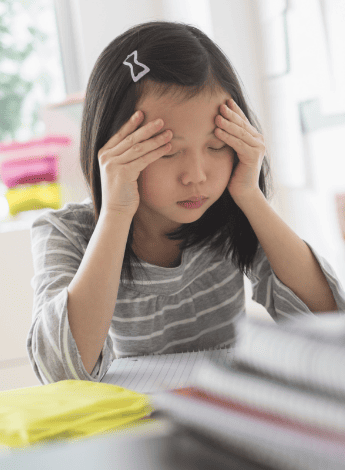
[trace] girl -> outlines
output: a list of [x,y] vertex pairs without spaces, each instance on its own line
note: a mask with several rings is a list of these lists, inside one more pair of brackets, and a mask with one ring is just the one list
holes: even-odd
[[32,366],[43,384],[65,379],[101,380],[114,359],[129,356],[231,347],[236,339],[236,325],[245,314],[244,273],[252,281],[253,299],[263,305],[275,320],[345,308],[345,294],[336,275],[328,263],[282,221],[267,202],[270,172],[260,129],[247,105],[234,70],[221,50],[201,30],[189,25],[157,21],[135,26],[110,43],[97,60],[87,85],[81,133],[81,165],[91,196],[81,203],[69,203],[59,210],[48,210],[33,223],[31,235],[35,274],[32,280],[34,291],[33,322],[28,337],[27,347]]

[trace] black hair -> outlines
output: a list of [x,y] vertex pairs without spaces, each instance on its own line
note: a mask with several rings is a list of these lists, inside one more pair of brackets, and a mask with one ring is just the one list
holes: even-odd
[[[98,220],[102,204],[102,194],[98,152],[135,112],[136,105],[150,90],[162,97],[168,91],[174,91],[186,101],[205,91],[215,92],[221,90],[228,93],[242,110],[252,125],[262,134],[261,128],[254,114],[247,105],[239,80],[233,67],[224,53],[209,37],[195,26],[177,22],[153,21],[134,26],[113,40],[103,51],[96,61],[88,82],[84,103],[81,132],[80,159],[83,174],[91,195],[94,211],[94,228]],[[247,275],[250,273],[259,243],[255,233],[245,215],[232,198],[226,188],[221,197],[196,221],[182,225],[174,231],[166,234],[169,240],[182,240],[179,246],[181,251],[192,246],[202,247],[209,245],[211,249],[228,258],[231,252],[233,262],[241,272]],[[125,277],[133,282],[132,264],[142,265],[132,248],[133,238],[133,222],[132,220],[127,241],[121,275],[121,282]],[[134,50],[138,50],[138,60],[150,68],[150,72],[135,83],[132,78],[129,67],[122,64]],[[272,186],[270,165],[265,154],[259,178],[259,187],[267,200],[270,196]],[[233,172],[239,161],[235,151]]]

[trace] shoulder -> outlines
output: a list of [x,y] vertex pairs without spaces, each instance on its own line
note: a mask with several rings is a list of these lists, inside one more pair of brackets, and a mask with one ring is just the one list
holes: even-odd
[[36,229],[44,229],[44,227],[54,227],[61,232],[69,231],[79,235],[88,240],[91,236],[95,227],[93,203],[90,196],[79,203],[70,202],[65,204],[61,209],[50,209],[46,210],[35,219],[32,225],[32,232],[36,231]]

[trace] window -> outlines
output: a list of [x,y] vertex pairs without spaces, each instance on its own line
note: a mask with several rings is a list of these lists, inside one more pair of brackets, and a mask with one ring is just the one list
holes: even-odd
[[64,100],[66,95],[53,0],[0,0],[0,142],[5,143],[15,140],[23,141],[44,135],[44,124],[40,118],[40,110],[45,104],[57,102]]

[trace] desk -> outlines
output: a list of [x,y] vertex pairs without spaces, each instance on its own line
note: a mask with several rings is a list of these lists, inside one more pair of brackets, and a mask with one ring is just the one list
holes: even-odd
[[0,470],[73,470],[77,469],[86,470],[205,470],[269,470],[259,465],[248,462],[219,449],[215,449],[193,437],[187,430],[182,430],[164,418],[157,416],[157,419],[144,424],[132,432],[124,431],[86,439],[78,442],[55,443],[25,450],[18,450],[0,454]]

